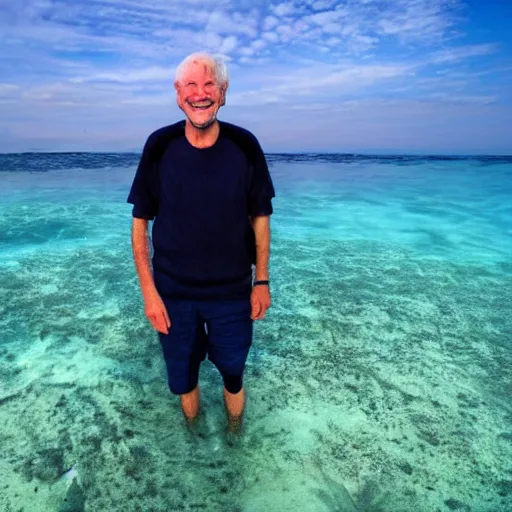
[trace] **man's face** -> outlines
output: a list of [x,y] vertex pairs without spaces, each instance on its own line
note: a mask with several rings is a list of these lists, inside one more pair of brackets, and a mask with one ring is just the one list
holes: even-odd
[[218,110],[225,103],[225,90],[220,87],[212,70],[205,63],[197,62],[192,62],[186,68],[181,77],[180,82],[175,84],[178,105],[183,111],[192,125],[198,129],[205,129],[215,121]]

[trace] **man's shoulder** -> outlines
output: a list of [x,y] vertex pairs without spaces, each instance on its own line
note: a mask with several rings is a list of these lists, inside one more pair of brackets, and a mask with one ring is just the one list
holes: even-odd
[[232,140],[244,150],[251,152],[260,150],[260,145],[256,136],[250,131],[237,125],[223,121],[219,121],[219,123],[223,136],[230,138]]
[[148,146],[154,147],[169,143],[173,139],[184,135],[185,121],[178,121],[178,122],[159,128],[151,133],[148,138],[147,141]]

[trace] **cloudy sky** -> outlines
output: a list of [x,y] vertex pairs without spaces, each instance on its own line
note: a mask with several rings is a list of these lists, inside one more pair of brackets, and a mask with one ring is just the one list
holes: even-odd
[[231,80],[226,106],[220,111],[220,118],[246,127],[256,134],[266,151],[414,152],[433,153],[512,153],[512,0],[299,0],[295,1],[259,0],[0,0],[0,151],[139,150],[152,130],[183,118],[176,106],[172,80],[174,67],[191,51],[206,50],[223,55],[228,60]]

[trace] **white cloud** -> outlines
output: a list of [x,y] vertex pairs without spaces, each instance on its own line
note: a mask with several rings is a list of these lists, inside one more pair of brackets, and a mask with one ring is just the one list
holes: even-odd
[[234,21],[240,29],[240,32],[246,34],[250,37],[256,37],[258,33],[258,22],[259,20],[257,11],[253,9],[250,13],[245,13],[235,12],[233,15],[233,19]]
[[217,33],[222,35],[239,34],[246,34],[253,37],[256,33],[253,26],[246,23],[242,24],[228,13],[221,11],[214,11],[210,16],[205,28],[205,30]]
[[270,30],[275,27],[279,24],[279,19],[274,16],[268,16],[264,19],[263,24],[263,30],[266,30],[264,31]]
[[217,51],[221,46],[223,42],[223,38],[216,33],[212,32],[205,32],[207,33],[197,34],[195,38],[197,43],[208,50],[213,51]]
[[429,95],[429,99],[451,104],[464,104],[468,105],[475,104],[487,105],[493,103],[497,100],[497,96],[487,95],[489,96],[478,95],[450,94],[446,92],[436,92]]
[[266,70],[265,74],[260,74],[261,87],[243,92],[235,95],[235,99],[243,98],[242,104],[249,97],[253,103],[259,98],[266,102],[268,97],[272,97],[274,100],[289,104],[290,98],[302,97],[306,98],[310,97],[314,98],[323,97],[330,100],[333,96],[339,96],[344,94],[363,93],[365,89],[370,88],[375,85],[382,85],[391,80],[403,78],[411,73],[411,68],[401,65],[360,65],[354,64],[343,67],[332,65],[325,65],[313,64],[294,69]]
[[276,28],[276,32],[280,35],[281,39],[281,40],[288,41],[293,38],[296,33],[294,29],[291,25],[280,25]]
[[270,42],[274,43],[278,42],[279,38],[275,32],[265,32],[261,34],[262,39],[266,40]]
[[365,52],[374,47],[378,44],[379,40],[378,38],[374,37],[367,36],[359,34],[355,34],[348,40],[348,46],[350,50],[354,53],[361,53]]
[[172,80],[172,70],[168,68],[158,67],[150,67],[152,68],[134,69],[130,69],[120,70],[115,72],[99,73],[86,77],[82,77],[72,78],[70,81],[74,83],[93,82],[109,82],[126,83],[143,82],[168,81]]
[[275,15],[279,17],[288,16],[293,14],[296,12],[296,8],[292,2],[286,2],[275,5],[271,5],[270,8]]
[[452,13],[460,2],[456,0],[448,2],[442,0],[396,0],[385,9],[377,23],[377,29],[379,34],[396,36],[405,41],[434,41],[443,39],[448,29],[456,22]]
[[319,1],[314,1],[311,5],[311,6],[314,10],[321,11],[330,8],[333,2],[329,0],[317,0]]
[[[229,96],[228,101],[230,106],[259,106],[271,103],[278,103],[280,100],[280,96],[272,93],[269,89],[262,91],[249,91],[238,93],[234,93]],[[246,63],[252,62],[249,58]]]
[[[68,105],[73,104],[72,97],[73,90],[77,91],[81,89],[77,86],[74,86],[62,83],[55,83],[50,85],[31,88],[22,93],[22,97],[24,100],[28,100],[36,102],[46,102],[50,100],[53,104],[58,103]],[[75,101],[79,101],[77,96]]]
[[346,13],[342,11],[330,10],[332,11],[327,11],[310,15],[305,17],[303,21],[321,26],[329,24],[338,23],[342,19],[346,17]]
[[294,25],[294,29],[297,34],[301,34],[309,30],[310,29],[310,25],[305,21],[301,19],[299,19],[295,21]]
[[241,55],[248,56],[252,56],[255,52],[254,48],[250,47],[243,47],[238,50],[238,51]]
[[254,41],[251,43],[251,47],[256,51],[261,50],[267,46],[267,43],[263,40],[258,40]]
[[464,46],[452,48],[438,52],[432,55],[431,61],[435,63],[445,63],[454,62],[473,57],[477,57],[493,53],[497,51],[496,45],[492,44],[481,44],[479,45]]
[[19,86],[15,84],[5,83],[0,83],[0,95],[6,95],[19,90],[20,88]]
[[338,37],[330,37],[329,39],[324,42],[329,46],[339,46],[341,43],[341,39]]
[[346,90],[351,90],[372,85],[380,81],[403,76],[411,71],[409,67],[402,65],[360,65],[332,71],[322,77],[317,76],[313,80],[309,79],[302,82],[298,81],[295,87],[309,89],[309,87],[336,86],[334,87],[344,86]]
[[329,35],[332,34],[339,34],[341,30],[341,26],[339,24],[335,23],[329,23],[322,26],[322,28],[324,33]]
[[238,38],[235,36],[227,36],[220,45],[219,52],[223,54],[228,54],[232,52],[238,45]]

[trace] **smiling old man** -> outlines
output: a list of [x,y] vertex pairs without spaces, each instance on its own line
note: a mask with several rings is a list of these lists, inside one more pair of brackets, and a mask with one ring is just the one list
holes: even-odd
[[[159,335],[167,370],[169,387],[172,393],[180,396],[182,409],[188,424],[193,424],[198,415],[200,402],[198,379],[200,364],[207,357],[217,367],[223,379],[225,404],[230,432],[239,431],[245,404],[243,374],[253,335],[253,321],[263,318],[271,302],[268,277],[270,242],[270,219],[274,189],[265,158],[259,143],[249,131],[217,119],[218,111],[225,103],[228,86],[227,68],[222,61],[208,54],[199,53],[188,56],[177,68],[174,82],[178,105],[185,115],[185,120],[157,130],[147,139],[127,201],[133,204],[132,247],[147,317]],[[153,255],[151,259],[147,224],[152,220]]]

